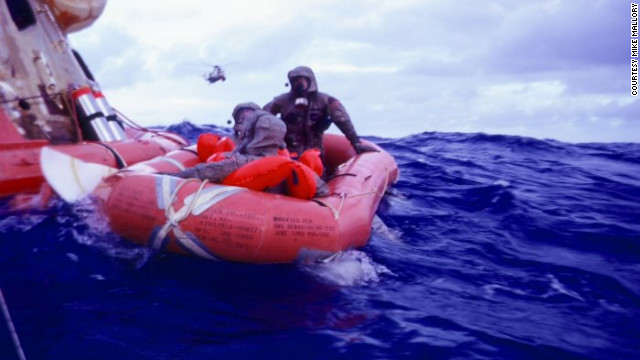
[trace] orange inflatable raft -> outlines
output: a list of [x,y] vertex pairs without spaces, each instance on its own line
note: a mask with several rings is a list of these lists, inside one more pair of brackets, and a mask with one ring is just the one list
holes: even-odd
[[326,166],[335,172],[328,182],[330,195],[306,200],[289,196],[252,190],[241,187],[216,184],[196,179],[185,179],[152,173],[177,171],[200,162],[197,152],[180,150],[133,166],[104,179],[93,192],[102,202],[112,230],[123,237],[158,250],[198,256],[206,259],[256,263],[282,263],[318,259],[340,251],[365,245],[370,235],[372,222],[379,203],[385,192],[397,179],[398,169],[393,157],[372,142],[366,142],[380,151],[356,155],[349,143],[343,136],[325,135],[324,143]]

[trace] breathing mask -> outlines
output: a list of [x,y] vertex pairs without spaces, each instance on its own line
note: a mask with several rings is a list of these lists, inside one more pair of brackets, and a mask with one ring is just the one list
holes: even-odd
[[296,76],[298,77],[293,78],[291,82],[292,88],[295,93],[299,95],[303,94],[308,90],[309,86],[309,81],[306,77],[300,76]]

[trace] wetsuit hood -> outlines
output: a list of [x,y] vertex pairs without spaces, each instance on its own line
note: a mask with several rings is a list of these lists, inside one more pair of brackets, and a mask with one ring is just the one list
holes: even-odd
[[246,109],[260,110],[260,106],[253,102],[247,102],[245,103],[241,103],[235,106],[235,107],[232,112],[232,116],[235,122],[236,120],[237,122],[237,115],[241,110]]
[[240,144],[236,149],[238,153],[246,155],[261,156],[272,156],[278,154],[278,150],[285,147],[284,139],[286,132],[286,126],[283,121],[266,111],[258,110],[248,119],[244,125],[244,130],[240,138]]
[[309,86],[306,91],[310,93],[317,92],[318,88],[316,79],[312,69],[306,66],[298,66],[288,72],[288,77],[292,92],[294,91],[292,82],[293,78],[298,77],[306,77],[309,81]]

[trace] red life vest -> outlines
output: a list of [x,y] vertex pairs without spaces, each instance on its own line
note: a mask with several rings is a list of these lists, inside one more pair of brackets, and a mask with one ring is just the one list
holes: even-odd
[[268,188],[278,186],[282,181],[286,181],[288,195],[302,199],[309,199],[313,198],[316,192],[317,186],[313,170],[307,166],[299,162],[280,156],[268,156],[253,161],[236,170],[225,178],[222,182],[223,185],[230,185],[248,188],[253,190],[262,191]]

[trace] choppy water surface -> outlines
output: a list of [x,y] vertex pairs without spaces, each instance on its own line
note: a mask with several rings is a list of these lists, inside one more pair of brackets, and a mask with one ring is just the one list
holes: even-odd
[[[10,212],[5,200],[0,211],[0,283],[27,359],[428,359],[634,359],[640,355],[640,144],[571,144],[518,137],[477,134],[425,133],[398,139],[374,139],[395,157],[401,169],[401,178],[381,203],[370,243],[362,249],[341,254],[328,263],[309,266],[218,263],[158,253],[134,246],[114,235],[90,201],[71,205],[52,200],[49,210],[26,213]],[[2,359],[17,358],[4,321],[0,325],[0,354]],[[193,140],[204,129],[185,123],[172,127]]]

